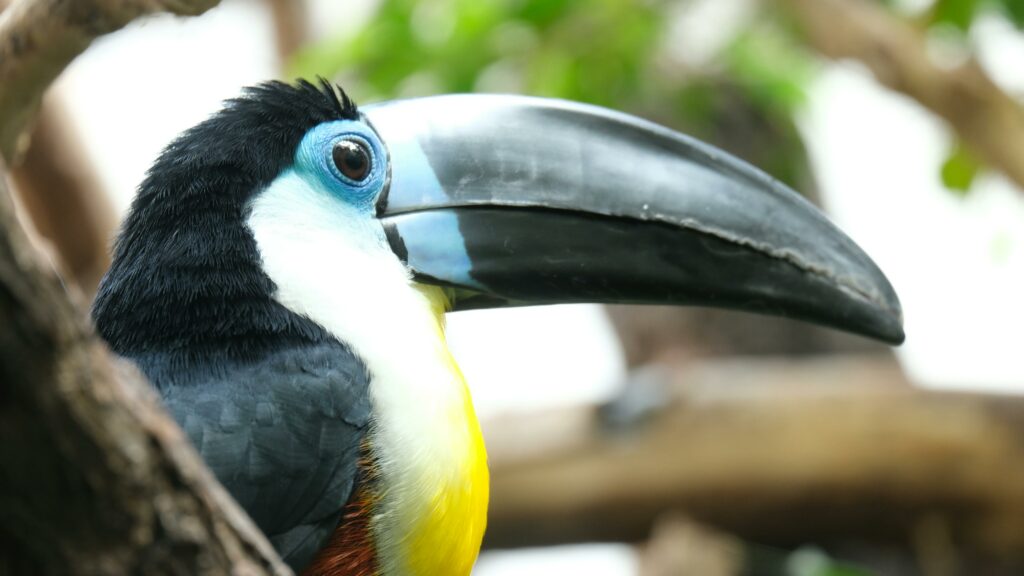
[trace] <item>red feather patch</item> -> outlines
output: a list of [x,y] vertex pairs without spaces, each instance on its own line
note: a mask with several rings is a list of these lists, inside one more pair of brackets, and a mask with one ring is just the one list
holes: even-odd
[[363,481],[359,483],[355,495],[346,506],[338,526],[327,545],[318,552],[310,566],[303,571],[301,576],[378,576],[379,570],[375,548],[370,528],[371,510],[377,499],[372,489],[378,476],[377,468],[373,462],[368,444],[364,442],[359,466]]

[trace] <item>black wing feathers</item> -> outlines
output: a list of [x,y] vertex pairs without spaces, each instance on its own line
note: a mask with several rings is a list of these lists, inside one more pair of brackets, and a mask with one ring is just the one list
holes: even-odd
[[361,446],[370,418],[367,375],[363,364],[345,348],[331,343],[284,350],[259,362],[238,366],[227,376],[162,388],[166,406],[182,426],[216,476],[270,538],[288,563],[300,569],[328,539],[354,489]]

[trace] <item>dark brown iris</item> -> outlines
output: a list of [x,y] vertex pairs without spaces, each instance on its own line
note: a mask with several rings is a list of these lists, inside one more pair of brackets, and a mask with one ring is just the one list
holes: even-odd
[[364,180],[369,174],[371,166],[371,160],[369,151],[365,145],[359,142],[351,140],[342,140],[335,144],[332,153],[334,162],[338,170],[346,177],[357,182]]

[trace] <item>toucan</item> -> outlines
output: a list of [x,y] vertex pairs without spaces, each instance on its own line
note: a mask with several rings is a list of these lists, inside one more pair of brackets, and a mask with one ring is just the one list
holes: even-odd
[[445,95],[358,106],[338,87],[322,80],[257,84],[166,146],[141,184],[115,244],[112,266],[102,281],[93,308],[94,325],[116,353],[138,364],[214,474],[296,572],[311,575],[468,576],[485,532],[489,484],[484,442],[466,384],[445,343],[445,312],[477,308],[577,302],[704,305],[795,317],[894,343],[903,340],[901,307],[893,288],[873,261],[813,206],[787,187],[720,150],[640,118],[581,103],[512,95]]

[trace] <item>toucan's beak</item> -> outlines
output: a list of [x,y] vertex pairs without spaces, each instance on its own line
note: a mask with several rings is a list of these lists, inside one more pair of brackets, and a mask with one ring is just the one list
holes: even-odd
[[807,201],[767,175],[717,149],[641,119],[595,107],[556,100],[512,96],[458,95],[390,102],[363,108],[388,149],[391,180],[377,207],[392,247],[421,281],[453,287],[456,309],[522,304],[583,302],[709,305],[796,317],[895,343],[903,341],[901,305],[891,285],[869,257]]

